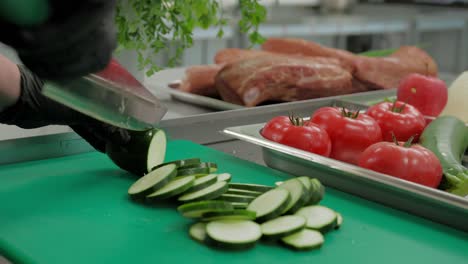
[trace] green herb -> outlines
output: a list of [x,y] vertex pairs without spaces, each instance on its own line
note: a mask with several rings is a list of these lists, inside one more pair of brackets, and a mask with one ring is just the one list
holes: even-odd
[[[154,55],[163,52],[170,54],[172,49],[175,49],[175,55],[169,55],[168,67],[178,64],[182,54],[185,50],[193,45],[193,29],[198,28],[207,29],[212,26],[218,28],[217,37],[223,37],[223,26],[227,25],[228,19],[223,16],[221,1],[213,0],[140,0],[136,1],[118,0],[118,5],[116,13],[116,21],[118,32],[119,50],[124,49],[136,50],[138,55],[138,65],[140,69],[147,69],[146,74],[150,76],[162,68],[154,62]],[[239,0],[240,16],[238,23],[240,32],[248,34],[251,44],[260,44],[265,40],[258,32],[259,25],[266,19],[266,9],[256,0]]]

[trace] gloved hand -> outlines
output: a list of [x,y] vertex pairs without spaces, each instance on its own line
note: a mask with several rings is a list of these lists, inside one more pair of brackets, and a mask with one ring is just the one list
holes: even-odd
[[36,75],[23,66],[19,65],[21,80],[21,93],[17,102],[9,107],[0,112],[0,123],[12,125],[27,129],[40,127],[48,125],[68,125],[98,151],[105,152],[105,144],[110,141],[114,144],[120,145],[127,143],[130,139],[130,134],[128,130],[110,125],[99,121],[56,102],[42,95],[41,90],[43,86],[43,81]]
[[0,41],[14,48],[17,52],[23,64],[42,79],[63,80],[79,77],[102,70],[110,61],[112,53],[116,46],[116,33],[114,19],[116,0],[74,0],[70,1],[56,0],[49,0],[49,15],[45,22],[35,26],[29,26],[13,21],[11,14],[9,18],[0,16]]

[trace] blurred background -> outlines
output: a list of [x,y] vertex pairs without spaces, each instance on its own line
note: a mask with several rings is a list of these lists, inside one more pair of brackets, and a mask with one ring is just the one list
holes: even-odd
[[[327,46],[358,52],[375,49],[396,48],[403,45],[418,45],[425,49],[438,63],[440,73],[449,81],[455,76],[468,69],[468,0],[455,1],[441,0],[388,1],[380,0],[361,1],[355,0],[262,0],[258,1],[267,8],[267,20],[260,28],[260,33],[265,37],[291,37],[312,40]],[[195,30],[193,47],[185,51],[180,62],[176,67],[212,63],[213,55],[220,49],[228,47],[245,48],[249,46],[248,40],[241,34],[235,26],[225,26],[223,38],[217,38],[217,29]],[[125,50],[115,55],[120,62],[141,81],[148,85],[158,82],[157,74],[148,78],[142,70],[138,70],[136,52]],[[0,126],[0,139],[61,132],[69,130],[62,127],[48,127],[32,130],[24,130],[8,126]],[[219,0],[227,16],[236,15],[238,0]],[[158,65],[165,66],[171,54],[166,52],[153,56]],[[15,53],[0,44],[0,53],[5,54],[12,59],[16,59]]]

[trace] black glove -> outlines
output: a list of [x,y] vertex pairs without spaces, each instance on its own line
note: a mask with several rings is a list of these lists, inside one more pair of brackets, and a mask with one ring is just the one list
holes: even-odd
[[43,84],[41,79],[23,66],[18,66],[20,71],[21,79],[21,93],[17,102],[13,105],[0,112],[0,123],[17,126],[25,129],[36,128],[51,125],[68,125],[98,151],[105,152],[105,144],[110,141],[114,144],[126,144],[130,139],[129,131],[99,121],[56,102],[42,95],[41,91]]
[[102,70],[109,62],[113,51],[116,46],[116,35],[114,19],[116,4],[116,0],[86,0],[76,1],[50,0],[51,14],[46,23],[32,27],[22,27],[0,20],[0,41],[14,48],[17,52],[23,64],[40,77],[44,79],[61,80],[76,78]]

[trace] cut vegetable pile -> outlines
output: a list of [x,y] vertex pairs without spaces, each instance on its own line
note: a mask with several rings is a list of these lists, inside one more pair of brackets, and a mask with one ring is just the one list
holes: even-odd
[[309,250],[321,247],[325,240],[323,235],[327,232],[338,228],[342,221],[341,215],[333,210],[318,204],[324,196],[324,186],[316,179],[303,176],[290,179],[273,186],[245,183],[237,183],[231,182],[231,174],[227,173],[216,174],[218,168],[217,164],[210,162],[203,162],[199,159],[190,159],[173,161],[153,166],[152,170],[132,184],[128,190],[128,194],[133,200],[141,202],[156,202],[170,199],[179,203],[177,210],[182,216],[195,221],[189,230],[189,237],[208,246],[224,249],[245,249],[253,247],[262,239],[297,250]]

